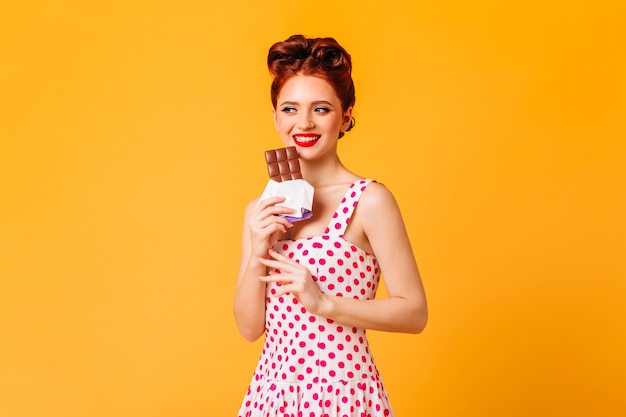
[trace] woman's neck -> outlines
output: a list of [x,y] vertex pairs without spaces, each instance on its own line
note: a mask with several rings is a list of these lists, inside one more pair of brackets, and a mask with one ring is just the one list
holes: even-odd
[[352,181],[356,176],[346,169],[338,157],[326,160],[318,160],[312,161],[300,160],[301,169],[304,179],[309,183],[315,187],[319,187],[331,184],[347,182],[348,181]]

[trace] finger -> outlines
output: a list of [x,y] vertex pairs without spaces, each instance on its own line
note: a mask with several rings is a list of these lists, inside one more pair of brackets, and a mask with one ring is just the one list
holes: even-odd
[[294,283],[292,280],[288,279],[284,276],[280,276],[280,274],[277,276],[271,276],[271,275],[259,277],[259,280],[268,283],[274,282],[278,285],[273,292],[273,296],[277,297],[285,294],[294,292]]
[[272,259],[278,254],[272,249],[268,247],[268,255],[272,258],[263,258],[262,261],[266,266],[273,268],[278,269],[286,273],[301,273],[306,271],[306,267],[298,263],[293,261],[286,257],[282,256],[278,259]]
[[292,291],[289,286],[280,286],[282,287],[278,287],[277,291],[273,295],[273,297],[277,298],[284,295],[291,293],[292,293]]
[[294,261],[288,257],[272,249],[269,249],[268,253],[275,259],[278,261],[286,263],[292,265],[296,266],[300,266],[300,264]]
[[285,278],[285,277],[280,274],[275,274],[277,275],[269,275],[261,276],[258,278],[262,281],[267,282],[274,282],[279,283],[282,285],[285,283],[291,282],[290,280],[286,279]]
[[278,216],[270,216],[260,221],[259,226],[262,228],[266,228],[278,224],[282,225],[285,229],[293,227],[293,224],[286,219],[286,218]]
[[289,215],[295,213],[295,210],[286,206],[275,205],[266,208],[262,210],[260,214],[261,218],[265,218],[269,216],[274,216]]
[[261,200],[258,204],[257,209],[262,210],[270,206],[272,206],[282,202],[286,200],[286,197],[282,196],[273,196],[275,197],[271,197]]
[[[283,262],[274,260],[267,258],[259,258],[259,261],[265,265],[266,266],[272,268],[289,273],[293,272],[289,265]],[[272,250],[268,249],[268,252]]]
[[295,294],[294,290],[295,288],[293,284],[290,280],[285,280],[284,278],[267,276],[262,276],[258,278],[265,282],[274,282],[281,285],[276,287],[273,293],[273,297],[279,297],[286,294],[291,293]]
[[260,236],[264,236],[266,238],[270,238],[273,236],[277,236],[283,234],[287,232],[287,228],[283,224],[277,223],[271,223],[261,227],[256,231]]

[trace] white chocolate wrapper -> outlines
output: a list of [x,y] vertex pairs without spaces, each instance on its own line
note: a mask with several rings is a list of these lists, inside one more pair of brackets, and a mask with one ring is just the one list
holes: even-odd
[[290,180],[279,182],[270,179],[267,184],[259,200],[261,201],[271,197],[281,196],[287,199],[279,205],[294,209],[296,211],[288,215],[281,215],[291,222],[295,222],[307,219],[312,216],[312,207],[314,192],[314,187],[302,179]]

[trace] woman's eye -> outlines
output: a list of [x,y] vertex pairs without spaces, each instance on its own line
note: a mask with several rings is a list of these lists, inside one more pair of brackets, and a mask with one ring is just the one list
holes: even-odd
[[324,113],[326,113],[330,111],[330,109],[326,107],[317,107],[316,109],[315,107],[315,112]]
[[287,113],[293,113],[297,110],[293,107],[286,107],[281,110],[281,111]]

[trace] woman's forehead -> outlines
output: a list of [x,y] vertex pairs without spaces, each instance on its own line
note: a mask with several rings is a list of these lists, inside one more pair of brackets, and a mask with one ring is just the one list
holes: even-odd
[[322,78],[313,76],[297,75],[287,80],[278,94],[279,102],[287,100],[292,101],[327,101],[331,102],[340,101],[332,85]]

